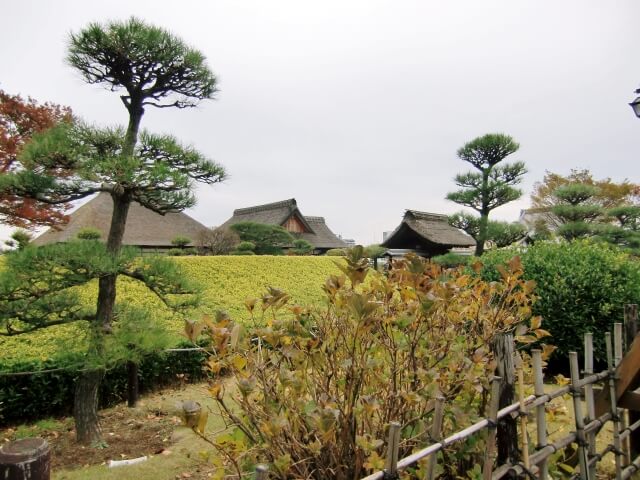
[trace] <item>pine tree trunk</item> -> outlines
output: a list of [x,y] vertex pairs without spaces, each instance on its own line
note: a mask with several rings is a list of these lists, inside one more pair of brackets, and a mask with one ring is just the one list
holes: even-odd
[[[89,444],[101,441],[101,432],[98,416],[98,391],[105,372],[101,368],[85,372],[77,379],[74,403],[74,413],[78,443]],[[131,198],[131,194],[123,189],[120,185],[116,185],[111,195],[113,200],[113,211],[107,243],[107,250],[115,257],[121,249]],[[112,329],[111,325],[116,297],[116,286],[117,274],[100,278],[97,306],[96,325],[99,329],[98,335],[110,334]],[[141,102],[138,106],[131,108],[123,155],[132,155],[135,147],[139,126],[143,111]]]
[[74,405],[74,415],[76,430],[76,438],[79,443],[86,445],[94,444],[101,441],[101,430],[99,424],[98,413],[98,397],[99,389],[104,373],[103,369],[83,371],[76,382]]

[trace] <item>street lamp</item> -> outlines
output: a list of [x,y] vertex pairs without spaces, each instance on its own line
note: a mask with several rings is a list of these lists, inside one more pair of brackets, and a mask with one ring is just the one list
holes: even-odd
[[[640,118],[640,96],[639,96],[629,104],[632,108],[636,116]],[[640,88],[635,91],[636,94],[640,94]]]

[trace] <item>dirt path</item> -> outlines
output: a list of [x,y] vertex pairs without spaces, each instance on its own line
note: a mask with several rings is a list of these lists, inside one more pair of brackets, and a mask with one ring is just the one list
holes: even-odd
[[[101,424],[103,431],[104,444],[93,447],[83,447],[76,444],[72,418],[48,419],[31,424],[0,430],[0,442],[6,442],[20,438],[38,436],[46,438],[52,447],[52,479],[57,480],[94,479],[99,480],[115,479],[166,480],[179,478],[204,479],[212,477],[215,468],[205,460],[210,453],[211,447],[190,430],[182,426],[180,415],[181,403],[186,400],[197,400],[203,407],[215,411],[213,402],[208,393],[206,384],[187,385],[184,389],[162,391],[143,397],[136,409],[129,409],[123,404],[100,412]],[[148,460],[138,465],[115,468],[107,468],[108,460],[119,460],[136,458],[147,455]],[[207,431],[220,430],[223,426],[220,418],[210,412]]]

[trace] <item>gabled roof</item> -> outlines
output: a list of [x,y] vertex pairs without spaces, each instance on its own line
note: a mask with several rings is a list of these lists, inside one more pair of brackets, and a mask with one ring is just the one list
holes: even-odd
[[476,245],[474,239],[465,233],[449,225],[447,216],[445,215],[431,213],[414,210],[406,210],[402,222],[387,238],[381,245],[389,247],[394,243],[394,238],[402,231],[410,230],[423,239],[433,244],[439,245],[450,248],[453,247],[468,247]]
[[292,198],[287,200],[234,210],[233,217],[222,225],[225,226],[242,222],[250,222],[274,225],[282,225],[294,214],[310,232],[314,231],[298,208],[296,200]]
[[296,200],[292,198],[287,200],[234,210],[233,216],[222,225],[227,227],[234,224],[244,222],[250,222],[281,226],[285,224],[288,219],[294,216],[304,225],[307,232],[296,234],[299,238],[305,239],[315,247],[321,249],[342,248],[347,246],[345,242],[338,238],[327,226],[324,217],[304,216],[298,208]]
[[[172,247],[171,241],[178,236],[188,237],[194,242],[201,231],[208,228],[184,213],[168,213],[163,216],[144,207],[133,201],[129,209],[123,242],[124,245],[129,245],[153,247]],[[33,243],[37,245],[68,241],[75,238],[80,230],[89,227],[99,229],[102,233],[102,240],[106,241],[110,225],[113,207],[112,200],[108,193],[99,193],[98,195],[70,214],[69,222],[59,230],[49,229],[35,239]]]

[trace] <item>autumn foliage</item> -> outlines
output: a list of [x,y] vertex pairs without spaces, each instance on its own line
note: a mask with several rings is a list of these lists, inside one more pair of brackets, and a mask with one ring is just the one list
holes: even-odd
[[[23,168],[18,158],[20,151],[33,134],[47,129],[62,121],[71,121],[71,112],[69,108],[50,103],[40,104],[31,98],[24,99],[18,95],[10,95],[0,89],[0,175]],[[0,222],[13,226],[27,228],[44,225],[50,226],[62,223],[66,221],[64,205],[50,205],[30,199],[7,194],[0,194]]]
[[[194,341],[204,335],[212,344],[207,368],[214,374],[210,389],[229,428],[210,441],[217,451],[211,456],[219,467],[215,478],[224,478],[225,472],[249,478],[255,463],[268,463],[271,478],[356,479],[383,468],[388,424],[392,421],[401,423],[400,456],[404,456],[429,443],[435,398],[445,398],[445,435],[472,424],[485,411],[489,384],[495,366],[490,345],[497,333],[513,332],[520,343],[531,343],[549,334],[540,328],[540,317],[532,316],[534,282],[523,281],[518,260],[502,270],[501,282],[487,282],[461,271],[446,271],[415,256],[402,260],[387,277],[371,270],[355,248],[339,265],[344,275],[330,275],[324,286],[326,306],[319,308],[291,305],[289,294],[271,287],[260,299],[247,300],[246,305],[254,320],[254,327],[241,326],[222,313],[198,323],[187,323],[186,335]],[[482,452],[482,442],[445,450],[441,478],[454,478],[471,468]],[[231,380],[219,377],[220,372],[231,373]],[[425,471],[413,472],[422,479]]]

